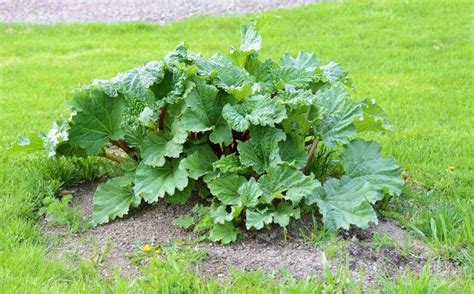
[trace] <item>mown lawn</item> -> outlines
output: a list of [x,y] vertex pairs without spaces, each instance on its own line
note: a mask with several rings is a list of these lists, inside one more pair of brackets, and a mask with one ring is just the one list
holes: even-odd
[[[386,111],[395,128],[395,132],[376,136],[383,146],[384,153],[394,156],[404,168],[408,186],[403,196],[395,201],[390,214],[427,243],[435,255],[450,258],[464,269],[462,287],[469,287],[474,265],[474,236],[472,227],[474,206],[474,99],[472,92],[474,73],[473,26],[474,4],[451,1],[350,1],[346,3],[312,5],[294,9],[266,12],[264,16],[282,16],[273,19],[261,30],[264,40],[263,56],[275,58],[286,52],[295,53],[302,49],[315,52],[325,61],[333,60],[342,64],[349,72],[355,87],[355,99],[375,98]],[[86,263],[49,261],[45,256],[47,248],[36,224],[37,212],[43,198],[56,192],[62,184],[82,178],[90,179],[106,171],[90,168],[91,162],[78,164],[63,160],[54,162],[44,160],[43,156],[13,158],[5,153],[19,134],[27,134],[48,129],[53,119],[68,112],[64,97],[71,90],[98,78],[107,78],[146,61],[158,59],[184,40],[192,51],[210,55],[215,52],[226,52],[232,44],[239,44],[239,26],[253,16],[245,16],[197,17],[164,26],[141,23],[108,25],[100,24],[55,25],[51,26],[0,24],[0,226],[0,289],[8,291],[61,292],[72,289],[78,291],[123,290],[151,286],[168,287],[178,282],[163,264],[145,274],[151,284],[130,283],[118,278],[114,282],[99,277],[96,270]],[[288,286],[263,282],[255,276],[237,281],[232,289],[244,292],[251,287],[276,291]],[[418,285],[449,287],[454,284],[423,276],[392,282],[392,286],[410,285],[409,280]],[[195,277],[183,275],[183,285],[202,291],[216,289],[217,285],[201,283]],[[298,292],[309,285],[293,285]]]

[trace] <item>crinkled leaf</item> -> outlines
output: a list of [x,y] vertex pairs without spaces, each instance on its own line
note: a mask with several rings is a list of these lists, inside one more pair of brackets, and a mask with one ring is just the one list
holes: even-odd
[[236,101],[239,102],[241,101],[252,94],[252,88],[248,82],[246,81],[244,81],[241,86],[235,87],[236,86],[231,86],[226,89],[227,93],[228,93],[234,96]]
[[139,205],[141,201],[141,196],[134,195],[132,187],[133,175],[127,174],[123,176],[111,179],[105,183],[99,185],[93,197],[93,211],[92,220],[94,224],[100,224],[108,222],[108,221],[127,214],[130,206],[135,207]]
[[171,158],[178,158],[182,151],[184,147],[180,144],[178,144],[172,140],[169,140],[163,132],[156,133],[149,133],[145,138],[142,145],[141,152],[144,163],[151,166],[158,167],[165,165],[166,157]]
[[320,186],[320,182],[312,176],[306,176],[299,170],[287,165],[280,165],[278,166],[269,168],[266,174],[261,177],[259,181],[264,192],[264,198],[266,203],[270,203],[275,198],[279,199],[283,198],[292,201],[293,205],[299,203],[303,198],[308,197],[313,194],[316,189]]
[[246,166],[250,166],[258,173],[262,173],[266,169],[277,164],[277,163],[281,161],[279,153],[278,142],[284,140],[286,136],[282,130],[276,128],[268,127],[255,126],[250,128],[250,134],[251,138],[247,141],[239,144],[238,149],[240,156],[241,163]]
[[336,179],[332,178],[325,182],[323,186],[314,194],[314,201],[316,202],[323,217],[323,222],[330,231],[335,231],[340,228],[348,230],[351,224],[362,228],[366,228],[370,222],[377,223],[377,217],[375,212],[368,200],[374,198],[374,194],[376,194],[366,182],[356,181],[351,180],[349,177],[344,176],[340,179]]
[[127,143],[130,147],[137,148],[137,149],[141,147],[143,143],[146,134],[145,129],[144,127],[140,126],[136,127],[129,127],[125,128],[124,133],[124,138]]
[[217,157],[209,145],[203,145],[195,148],[193,152],[180,162],[182,168],[187,169],[190,177],[196,180],[200,177],[208,173],[213,171],[213,164],[217,159]]
[[308,52],[304,51],[300,51],[294,59],[290,54],[285,54],[281,59],[281,65],[285,67],[289,67],[304,71],[310,72],[314,72],[319,65],[320,65],[320,61],[317,56],[313,53]]
[[259,211],[247,210],[246,213],[246,227],[248,231],[252,228],[256,228],[254,229],[259,230],[263,228],[266,224],[270,224],[272,221],[272,213],[268,210]]
[[73,107],[77,114],[72,119],[70,123],[69,140],[73,145],[77,145],[86,150],[89,155],[98,155],[102,148],[110,139],[117,140],[123,136],[123,130],[120,125],[123,110],[125,105],[123,99],[117,98],[112,98],[108,96],[101,90],[91,87],[82,89],[80,92],[75,93],[73,103]]
[[287,117],[285,108],[283,105],[275,103],[276,100],[260,95],[248,97],[242,104],[232,106],[228,104],[224,107],[222,114],[223,116],[234,130],[241,132],[247,130],[250,125],[272,126],[272,127],[281,122]]
[[246,68],[249,73],[255,80],[258,84],[261,93],[271,93],[276,89],[275,80],[276,73],[275,68],[275,63],[269,59],[262,63],[258,58],[253,58],[251,57],[247,59]]
[[279,153],[282,161],[286,162],[290,165],[298,169],[302,168],[306,165],[307,159],[307,152],[305,148],[304,139],[303,137],[293,134],[287,134],[285,141],[281,141],[278,143],[279,147]]
[[169,159],[162,167],[152,167],[143,163],[138,166],[136,173],[134,191],[136,195],[142,196],[145,201],[149,203],[157,202],[158,198],[163,198],[167,194],[171,196],[174,195],[177,190],[182,191],[188,184],[188,174],[186,170],[179,167],[180,160],[176,159]]
[[305,136],[309,130],[313,127],[313,125],[317,124],[318,119],[318,111],[316,107],[311,105],[301,105],[298,107],[296,107],[290,111],[287,112],[288,118],[283,121],[282,125],[286,133],[296,133]]
[[349,99],[348,94],[340,84],[335,85],[337,86],[322,90],[317,92],[317,101],[321,108],[321,119],[317,129],[321,134],[325,145],[330,147],[334,146],[339,142],[345,144],[349,142],[350,137],[354,135],[356,131],[355,125],[353,123],[354,119],[362,115],[359,105],[353,102]]
[[209,240],[216,242],[220,242],[224,244],[228,244],[229,243],[234,242],[237,240],[238,232],[239,232],[231,222],[227,222],[224,224],[218,224],[214,225],[209,234]]
[[231,143],[233,138],[232,135],[232,131],[230,127],[226,121],[222,120],[214,127],[214,128],[210,135],[209,134],[209,139],[212,143],[219,144],[223,144],[227,145]]
[[250,178],[250,180],[249,181],[244,183],[239,187],[238,192],[240,196],[240,200],[243,206],[246,207],[255,207],[258,203],[260,198],[263,194],[263,192],[258,182],[256,182],[255,178]]
[[177,205],[181,205],[185,204],[192,195],[193,191],[195,188],[195,182],[191,180],[188,183],[188,184],[184,190],[180,191],[175,189],[175,193],[173,195],[165,194],[164,199],[166,202]]
[[228,122],[232,129],[237,130],[235,131],[241,132],[245,131],[249,128],[250,124],[249,120],[246,117],[246,108],[242,105],[232,105],[228,104],[224,106],[222,114],[224,119]]
[[195,80],[196,86],[190,93],[186,100],[186,109],[183,114],[182,118],[180,122],[182,126],[185,129],[192,132],[202,132],[212,130],[210,137],[211,142],[219,144],[222,143],[230,143],[232,136],[231,131],[227,123],[223,120],[221,115],[223,107],[225,103],[225,97],[221,95],[217,95],[218,91],[216,87],[206,84],[200,80]]
[[164,76],[163,65],[161,62],[154,62],[154,61],[120,74],[113,79],[112,82],[115,86],[117,90],[127,96],[135,98],[142,100],[148,99],[150,96],[153,97],[153,92],[149,89],[151,85],[159,83],[163,80]]
[[170,52],[164,57],[164,61],[168,64],[168,66],[172,65],[176,63],[182,63],[186,61],[189,57],[187,53],[187,49],[186,45],[182,42],[177,45],[177,46],[174,50]]
[[229,222],[233,220],[234,216],[234,209],[233,207],[231,212],[227,212],[226,210],[226,206],[220,206],[216,208],[211,208],[210,213],[212,219],[215,224],[225,224],[225,222]]
[[358,132],[371,131],[378,131],[393,130],[393,127],[388,120],[382,108],[376,103],[375,99],[369,100],[365,100],[360,103],[363,115],[360,117],[355,119],[354,122]]
[[315,105],[316,98],[314,94],[309,90],[297,89],[289,88],[278,92],[274,99],[279,101],[281,103],[286,105],[290,107],[290,109],[295,109],[301,106]]
[[320,63],[318,59],[313,53],[309,53],[301,50],[295,58],[291,57],[288,53],[281,58],[281,66],[277,74],[278,78],[285,87],[296,87],[298,88],[307,87],[313,80],[316,77],[315,70]]
[[114,83],[109,80],[95,80],[92,82],[92,86],[94,86],[98,88],[101,88],[108,96],[112,97],[116,97],[118,96],[117,85],[114,84]]
[[[342,158],[344,169],[347,175],[352,178],[354,182],[367,182],[370,188],[376,191],[385,191],[392,195],[399,195],[401,192],[403,184],[403,180],[401,178],[401,171],[400,167],[393,158],[384,159],[381,157],[380,146],[377,142],[370,142],[358,139],[353,141],[344,147]],[[377,198],[370,198],[369,201],[373,203],[381,198],[380,194]]]
[[241,27],[241,43],[240,50],[245,51],[258,51],[261,49],[262,43],[262,39],[259,33],[257,32],[256,27],[256,21],[253,21]]
[[154,112],[154,110],[148,107],[145,107],[139,115],[139,120],[142,126],[152,126],[157,120],[158,116],[156,112]]
[[232,173],[239,174],[250,173],[249,168],[242,165],[239,158],[236,154],[230,154],[228,155],[222,156],[221,158],[213,163],[213,167],[223,173]]
[[247,72],[238,67],[233,64],[232,60],[220,54],[216,54],[209,59],[197,58],[196,62],[199,68],[199,73],[205,75],[212,77],[213,84],[222,89],[228,91],[232,88],[231,92],[238,88],[243,87],[245,82],[248,81],[249,76]]
[[300,70],[296,68],[287,66],[283,66],[279,68],[276,74],[278,81],[282,83],[284,87],[289,87],[304,88],[308,86],[313,80],[315,76],[315,73],[308,71],[304,70]]
[[286,202],[280,202],[276,210],[272,213],[273,217],[273,222],[280,225],[281,227],[285,227],[289,224],[290,218],[291,217],[298,219],[300,218],[300,210],[299,208],[295,208],[290,204]]
[[196,86],[189,95],[186,100],[186,104],[187,108],[183,114],[182,121],[186,129],[193,132],[203,132],[211,129],[220,118],[222,106],[218,104],[216,98],[218,89],[211,85],[207,85],[202,81],[198,81]]
[[345,83],[347,78],[347,72],[340,64],[333,62],[331,62],[328,64],[320,67],[323,73],[323,76],[331,83],[335,83],[339,81]]
[[217,197],[218,200],[224,205],[240,205],[240,197],[238,191],[239,187],[247,181],[245,177],[233,174],[230,175],[224,176],[215,179],[208,183],[208,187],[213,195]]
[[174,104],[178,102],[181,97],[186,97],[189,93],[195,86],[194,82],[190,81],[186,68],[181,68],[174,65],[172,66],[168,66],[168,69],[165,73],[163,78],[161,82],[155,84],[150,87],[150,91],[158,100],[156,103],[164,104],[165,102],[169,104]]

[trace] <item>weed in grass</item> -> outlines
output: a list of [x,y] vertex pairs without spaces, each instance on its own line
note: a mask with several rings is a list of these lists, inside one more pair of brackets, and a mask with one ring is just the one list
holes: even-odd
[[376,232],[373,236],[371,244],[372,249],[376,252],[380,252],[382,248],[388,248],[386,249],[395,248],[398,246],[398,243],[388,236]]
[[72,195],[65,195],[60,199],[50,197],[46,197],[43,201],[43,207],[39,211],[39,215],[45,215],[46,220],[49,224],[54,225],[63,225],[67,226],[67,230],[72,233],[76,232],[82,228],[87,228],[86,221],[84,217],[80,211],[76,208],[70,206],[70,202],[72,198]]

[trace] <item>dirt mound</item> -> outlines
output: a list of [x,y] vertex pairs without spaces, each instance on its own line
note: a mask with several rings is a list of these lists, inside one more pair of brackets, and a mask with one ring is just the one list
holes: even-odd
[[[301,229],[306,230],[310,222],[302,218],[288,229],[288,235],[285,235],[282,229],[277,227],[267,231],[245,233],[241,241],[228,245],[204,242],[193,245],[198,249],[206,249],[207,257],[197,268],[200,274],[213,276],[221,278],[227,275],[229,266],[246,270],[261,270],[270,274],[288,269],[297,279],[312,274],[319,275],[323,274],[323,264],[328,264],[333,271],[340,265],[345,265],[347,261],[352,275],[355,279],[359,278],[361,265],[365,268],[364,285],[371,284],[384,274],[393,275],[409,269],[416,272],[420,271],[426,263],[426,250],[419,241],[409,238],[405,231],[393,220],[381,220],[379,224],[365,231],[355,230],[347,232],[336,242],[329,245],[323,243],[317,246],[306,238],[301,238]],[[150,205],[144,205],[134,210],[122,219],[75,234],[65,234],[57,243],[53,251],[56,256],[73,253],[89,259],[96,249],[112,245],[110,255],[104,259],[103,268],[104,274],[111,273],[114,268],[118,268],[121,274],[129,278],[138,277],[140,269],[127,256],[140,250],[144,244],[159,244],[174,240],[189,240],[196,237],[193,233],[179,228],[172,224],[174,219],[190,212],[195,203],[191,202],[185,205],[172,205],[162,202]],[[73,196],[72,205],[76,206],[89,218],[92,213],[92,196],[98,184],[84,184],[69,189]],[[43,233],[53,237],[65,232],[44,222]],[[452,267],[447,263],[443,262],[440,267]]]

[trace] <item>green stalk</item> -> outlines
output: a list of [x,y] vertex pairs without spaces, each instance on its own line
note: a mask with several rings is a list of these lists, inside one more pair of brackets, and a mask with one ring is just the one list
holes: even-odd
[[319,141],[317,136],[316,135],[309,150],[308,155],[307,164],[303,167],[301,171],[306,174],[309,167],[313,159],[315,151],[316,151]]

